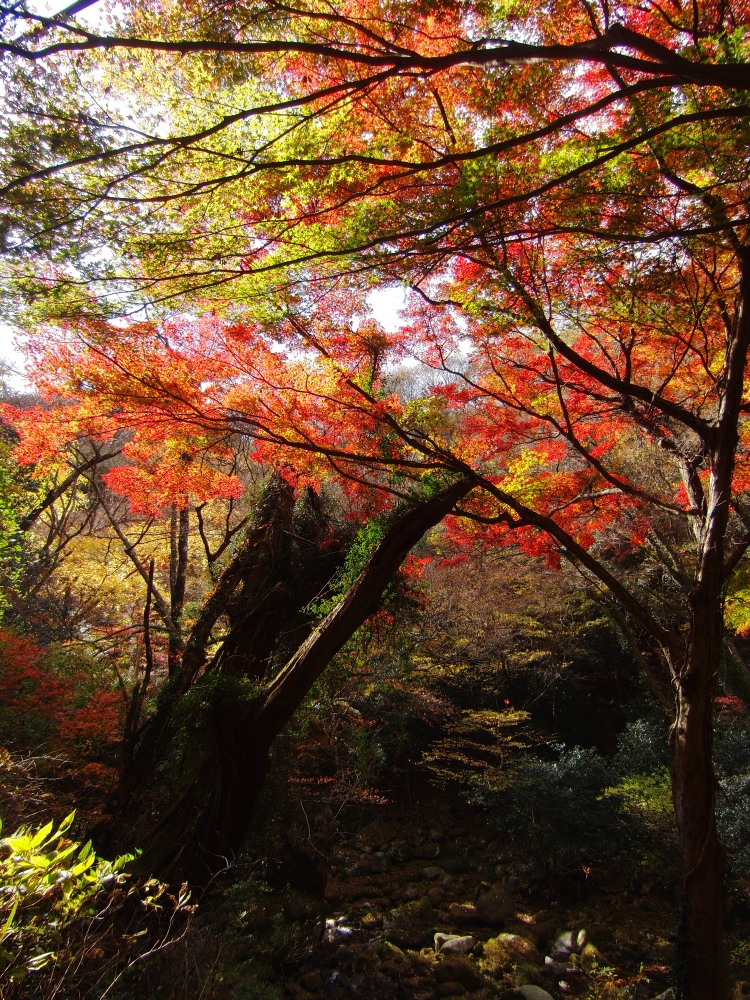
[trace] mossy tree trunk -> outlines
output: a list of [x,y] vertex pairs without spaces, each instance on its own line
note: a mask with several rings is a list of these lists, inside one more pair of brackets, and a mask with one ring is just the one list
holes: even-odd
[[[144,852],[139,863],[145,871],[171,877],[204,877],[224,866],[239,848],[248,831],[268,768],[269,752],[274,741],[293,716],[306,695],[339,650],[377,608],[384,591],[415,543],[432,527],[440,522],[473,487],[463,479],[435,495],[414,504],[397,517],[346,594],[272,677],[258,685],[253,697],[245,697],[235,683],[239,645],[232,642],[231,671],[217,680],[203,713],[202,752],[187,774],[180,790],[141,843]],[[254,680],[258,678],[254,650],[246,649]]]

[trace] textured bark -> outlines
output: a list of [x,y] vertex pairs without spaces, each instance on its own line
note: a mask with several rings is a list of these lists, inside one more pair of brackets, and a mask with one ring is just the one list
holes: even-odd
[[712,707],[721,646],[721,620],[709,621],[699,604],[688,661],[680,676],[677,693],[677,712],[671,735],[671,764],[672,792],[683,866],[682,907],[678,932],[677,957],[678,997],[688,1000],[725,1000],[727,995],[724,947],[724,895],[723,890],[724,852],[718,838],[715,814],[715,781],[712,752]]
[[391,527],[348,592],[254,700],[244,703],[235,699],[231,685],[220,690],[210,710],[208,751],[181,795],[177,797],[147,837],[140,863],[145,871],[173,877],[202,878],[221,867],[237,852],[249,828],[268,767],[268,754],[274,740],[294,714],[306,694],[341,647],[377,607],[383,593],[412,547],[428,530],[443,519],[457,501],[471,490],[471,485],[462,481],[404,512]]
[[168,654],[168,672],[171,677],[179,671],[184,645],[182,623],[186,587],[189,531],[189,511],[187,507],[178,510],[173,507],[170,528],[170,605],[171,617],[175,627],[175,632],[169,635]]

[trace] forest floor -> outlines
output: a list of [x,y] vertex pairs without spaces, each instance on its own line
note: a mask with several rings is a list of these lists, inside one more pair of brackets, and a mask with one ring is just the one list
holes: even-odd
[[[538,1000],[578,997],[590,1000],[672,1000],[676,884],[675,875],[666,868],[657,884],[636,881],[621,858],[554,872],[540,870],[530,858],[529,844],[499,838],[487,814],[468,807],[444,789],[433,789],[417,799],[343,807],[337,815],[313,799],[300,799],[285,819],[282,839],[266,831],[267,856],[238,864],[208,888],[186,937],[131,981],[131,996],[236,1000],[415,1000],[467,996],[480,1000],[512,996]],[[737,1000],[749,994],[738,968],[733,989]],[[735,936],[749,932],[747,924],[735,927]]]
[[[467,804],[460,782],[439,784],[420,764],[397,771],[389,784],[367,790],[300,775],[287,761],[272,771],[255,830],[245,852],[201,890],[191,887],[195,913],[175,921],[166,909],[162,928],[137,942],[139,924],[113,933],[103,948],[116,961],[118,933],[142,952],[112,979],[103,965],[87,979],[93,985],[69,996],[114,1000],[435,1000],[442,997],[613,1000],[672,1000],[679,882],[674,846],[668,834],[650,843],[591,837],[594,848],[551,858],[524,832],[501,833],[497,813]],[[43,779],[6,758],[0,796],[7,828],[77,807],[82,833],[96,816],[102,788],[82,782],[81,773],[54,765]],[[730,881],[728,933],[733,1000],[750,998],[750,881],[740,882]]]

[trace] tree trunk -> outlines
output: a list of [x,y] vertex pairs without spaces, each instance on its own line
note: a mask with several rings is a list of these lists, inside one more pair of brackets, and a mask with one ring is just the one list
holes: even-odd
[[409,551],[428,529],[439,523],[472,487],[462,480],[405,512],[393,524],[346,595],[310,635],[280,671],[250,703],[236,699],[231,683],[219,688],[210,707],[208,750],[188,784],[149,834],[138,865],[146,872],[172,877],[202,878],[225,865],[239,848],[248,831],[268,767],[268,754],[274,740],[293,716],[304,697],[341,647],[376,609],[385,588],[391,582]]
[[720,613],[712,608],[721,607],[704,592],[696,591],[691,597],[693,612],[690,643],[685,664],[677,679],[677,711],[670,738],[672,791],[678,835],[682,851],[683,873],[682,902],[677,947],[678,1000],[726,1000],[727,992],[724,947],[724,905],[723,888],[724,852],[717,835],[715,812],[715,781],[712,750],[713,734],[712,729],[713,701],[720,659],[722,622]]
[[169,575],[171,616],[175,626],[175,632],[169,634],[168,657],[168,673],[171,678],[178,672],[184,647],[182,631],[182,616],[184,607],[187,573],[189,530],[189,511],[187,507],[178,509],[173,505],[170,527],[170,562]]

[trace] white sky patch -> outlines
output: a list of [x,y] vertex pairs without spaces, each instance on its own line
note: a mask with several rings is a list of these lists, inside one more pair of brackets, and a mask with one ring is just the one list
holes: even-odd
[[16,339],[19,334],[18,330],[6,324],[0,324],[0,362],[8,366],[9,374],[4,377],[3,381],[13,389],[21,391],[29,390],[30,385],[26,377],[25,356],[16,343]]
[[389,332],[397,330],[405,323],[401,314],[405,307],[408,290],[403,286],[398,285],[376,289],[367,294],[367,301],[376,320]]
[[[103,2],[94,2],[88,7],[73,16],[91,30],[103,27],[105,22],[106,6]],[[27,7],[32,13],[42,16],[53,16],[64,12],[70,4],[63,0],[31,0]]]

